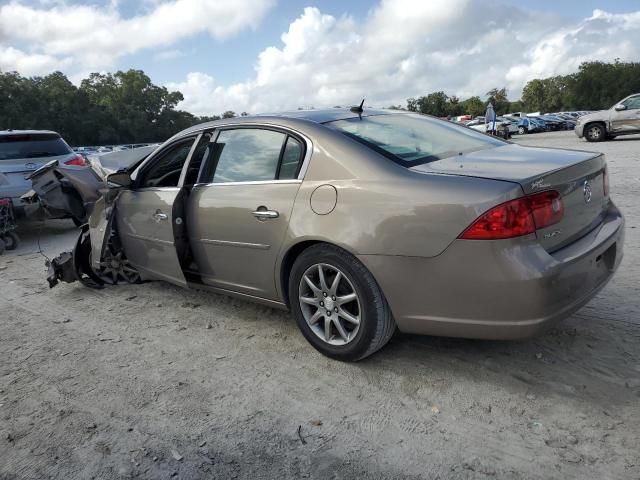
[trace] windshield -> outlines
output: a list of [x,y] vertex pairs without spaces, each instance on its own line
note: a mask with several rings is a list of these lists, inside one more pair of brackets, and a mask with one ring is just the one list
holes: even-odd
[[364,144],[400,164],[408,167],[478,150],[504,145],[505,142],[470,129],[453,123],[418,114],[384,114],[328,122],[327,125]]
[[16,134],[14,135],[4,135],[0,136],[0,160],[26,159],[31,158],[47,157],[65,155],[72,152],[70,148],[58,134]]

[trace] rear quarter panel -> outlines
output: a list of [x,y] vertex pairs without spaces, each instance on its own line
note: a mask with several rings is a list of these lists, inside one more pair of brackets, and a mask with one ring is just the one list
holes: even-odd
[[[432,257],[440,254],[476,218],[494,205],[522,195],[521,185],[512,182],[445,175],[412,172],[341,134],[333,133],[314,139],[315,148],[305,178],[297,195],[288,230],[283,243],[283,253],[302,240],[322,240],[338,245],[355,254],[366,255],[370,254]],[[310,207],[314,191],[321,185],[332,185],[337,191],[336,205],[330,213],[319,215]]]

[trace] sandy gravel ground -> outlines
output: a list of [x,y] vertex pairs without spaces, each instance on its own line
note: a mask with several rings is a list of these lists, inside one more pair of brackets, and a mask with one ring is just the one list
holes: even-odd
[[[375,478],[639,479],[640,470],[640,139],[622,139],[601,144],[587,144],[568,132],[524,136],[519,143],[606,151],[609,159],[613,197],[627,217],[626,257],[615,279],[587,307],[540,338],[522,342],[493,342],[397,335],[385,349],[368,360],[353,365],[326,360],[307,344],[287,313],[212,294],[182,290],[161,282],[93,291],[76,284],[64,284],[50,290],[45,282],[42,256],[37,253],[38,222],[22,226],[24,243],[18,251],[0,256],[0,479],[171,478],[333,478],[338,479]],[[69,221],[48,221],[42,230],[41,243],[45,254],[54,255],[73,244],[76,233]]]

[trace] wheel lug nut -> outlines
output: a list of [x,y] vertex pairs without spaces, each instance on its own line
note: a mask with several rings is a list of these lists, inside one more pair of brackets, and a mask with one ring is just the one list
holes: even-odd
[[332,296],[332,300],[336,301],[334,300],[336,300],[336,296],[334,296],[336,295]]
[[334,310],[337,314],[338,311],[338,308],[336,307],[335,306]]
[[327,316],[331,316],[331,311],[329,310],[326,311]]
[[326,297],[327,297],[327,293],[325,292],[323,292],[323,296]]
[[324,306],[324,302],[321,301],[320,304],[320,306]]

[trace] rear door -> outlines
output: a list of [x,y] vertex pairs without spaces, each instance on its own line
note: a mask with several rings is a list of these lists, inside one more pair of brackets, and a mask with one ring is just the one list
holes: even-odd
[[184,227],[182,179],[194,146],[196,137],[182,138],[165,147],[139,168],[132,188],[121,192],[116,205],[117,229],[126,255],[129,260],[145,278],[164,280],[182,286],[187,286],[177,249],[177,238]]
[[306,141],[294,134],[269,128],[246,127],[222,129],[206,151],[198,183],[193,188],[187,202],[187,223],[191,250],[203,283],[219,288],[269,299],[277,299],[275,264],[289,221],[295,198],[301,182],[298,176],[305,153]]
[[611,119],[612,131],[618,133],[640,131],[640,95],[635,95],[624,100],[621,104],[625,105],[626,109],[621,111],[611,110]]

